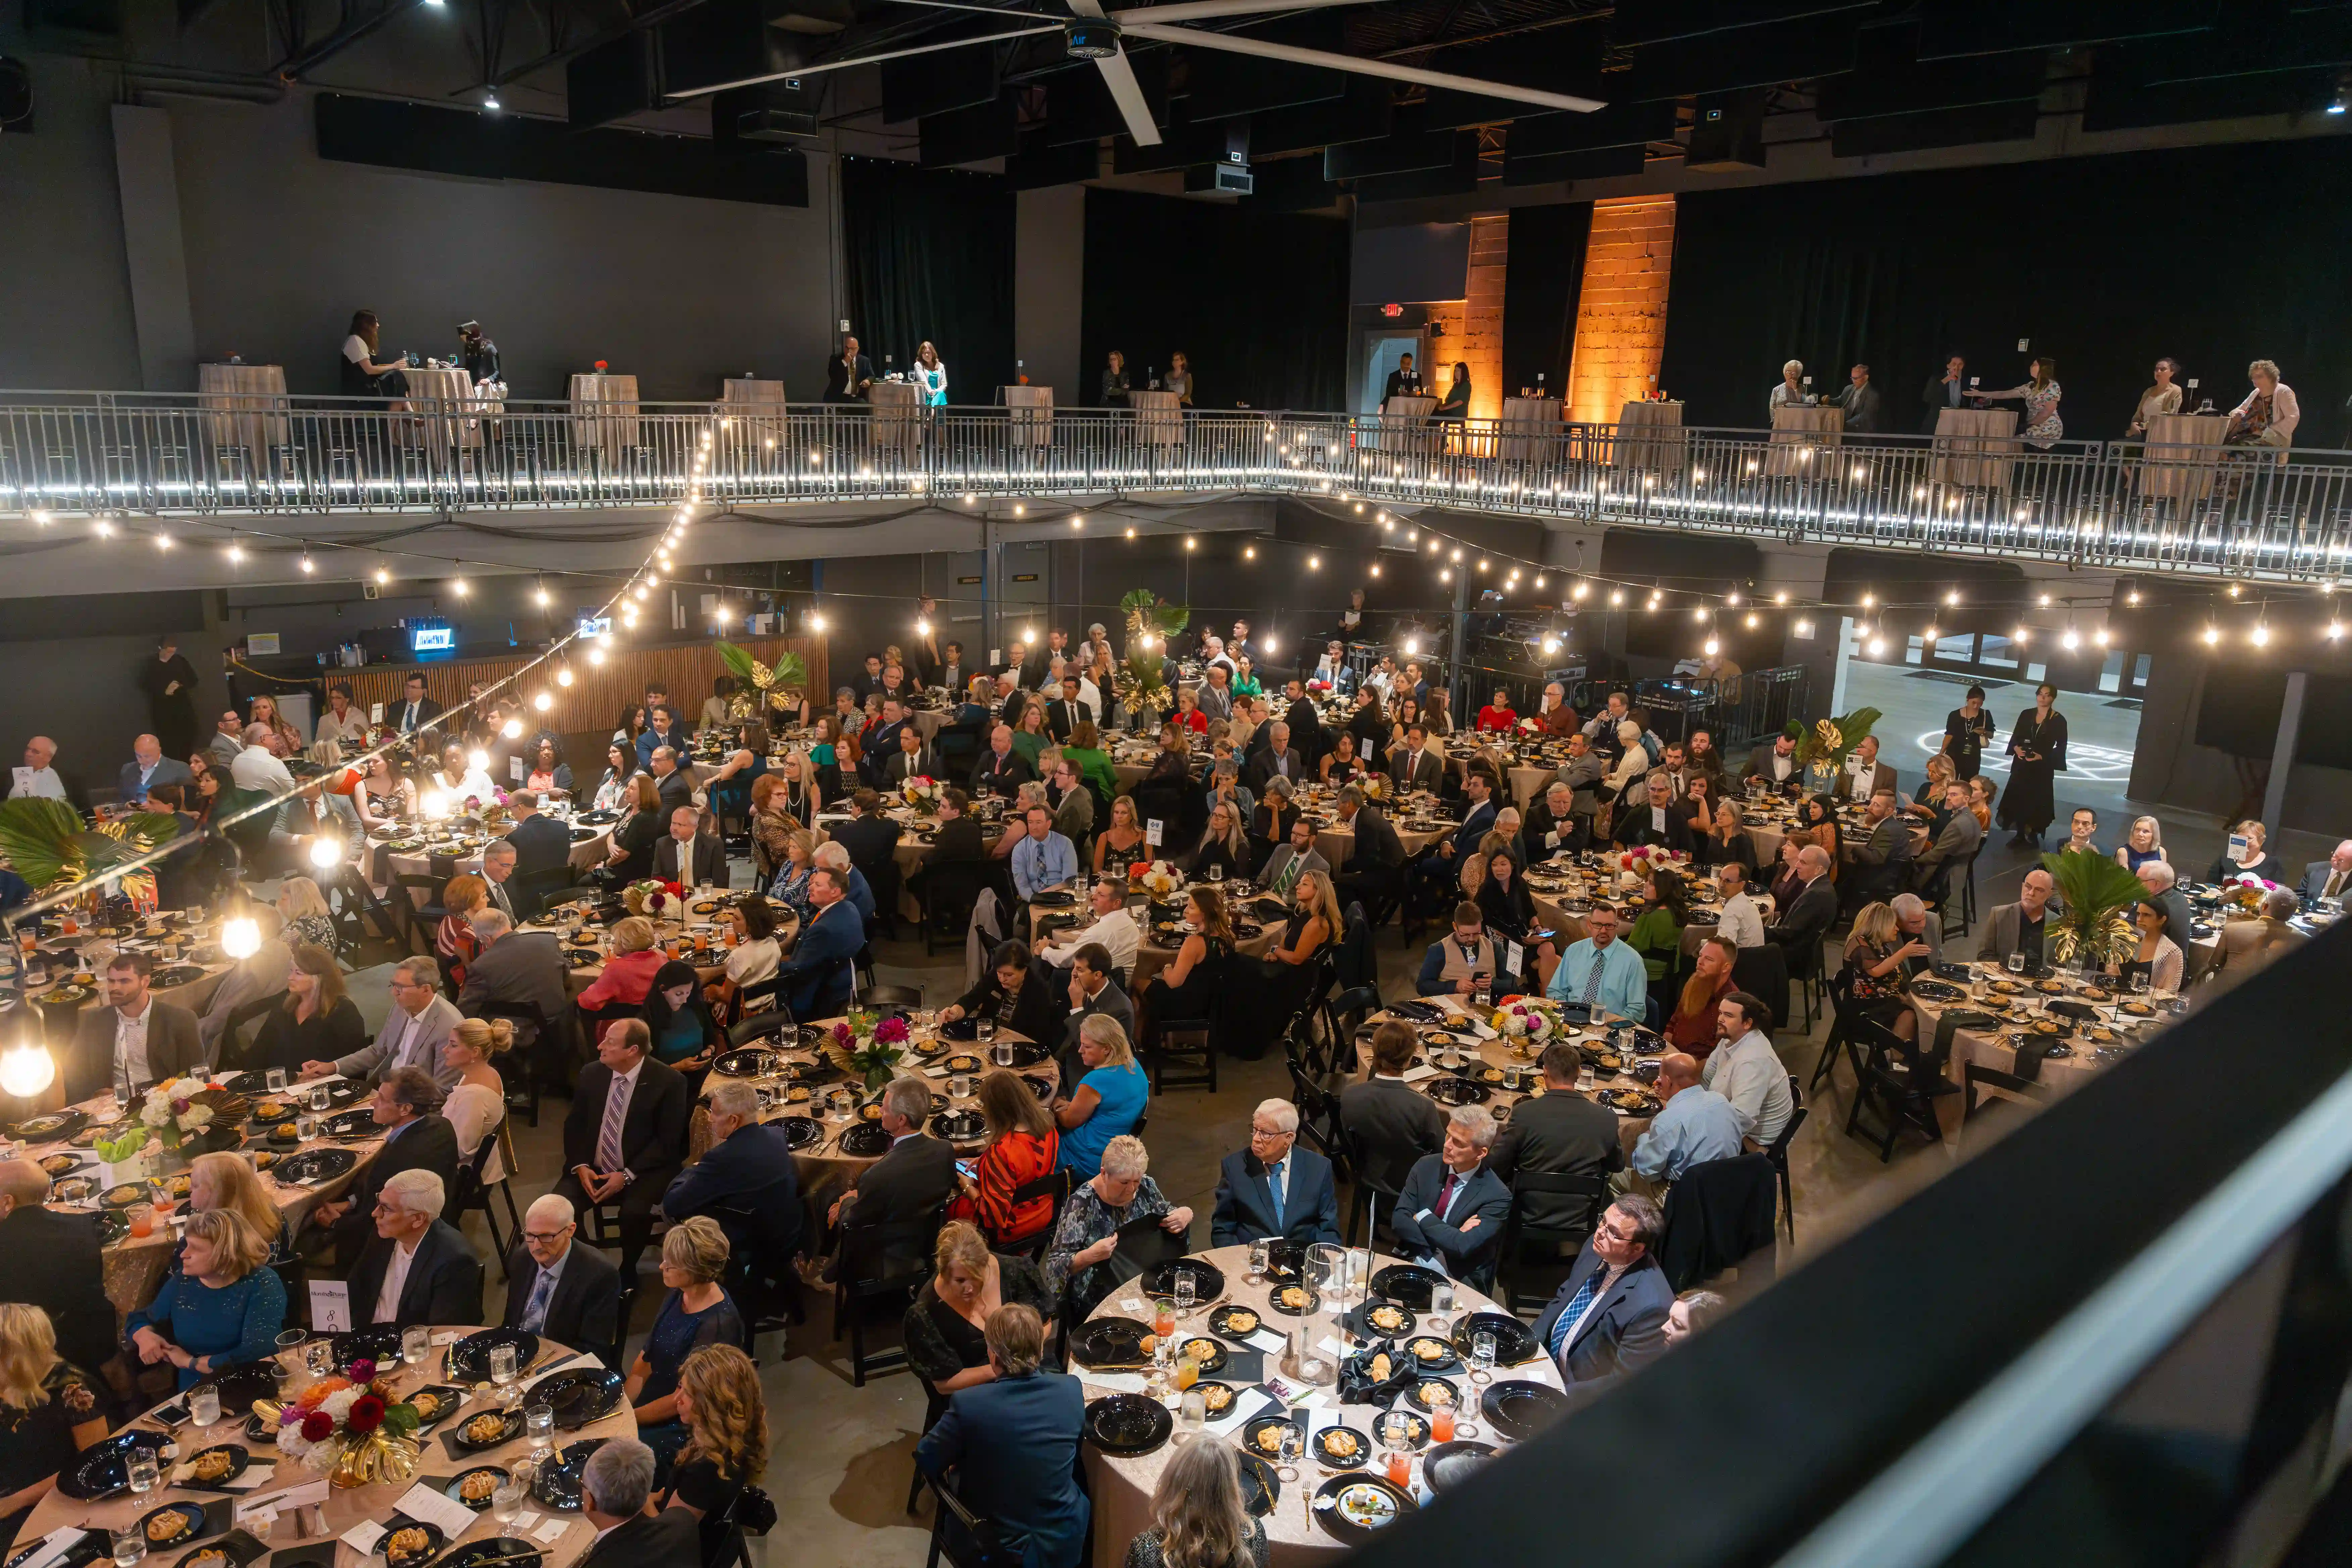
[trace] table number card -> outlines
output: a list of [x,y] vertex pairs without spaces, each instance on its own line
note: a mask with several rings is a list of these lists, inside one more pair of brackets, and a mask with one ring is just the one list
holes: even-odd
[[313,1327],[321,1331],[347,1331],[352,1327],[348,1283],[343,1281],[313,1280],[309,1282]]
[[1151,819],[1147,822],[1146,836],[1147,842],[1154,847],[1160,847],[1163,843],[1163,822],[1160,819]]

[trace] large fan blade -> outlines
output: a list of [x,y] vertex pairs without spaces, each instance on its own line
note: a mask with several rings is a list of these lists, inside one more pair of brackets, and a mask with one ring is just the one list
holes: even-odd
[[1373,3],[1373,0],[1178,0],[1171,4],[1136,7],[1108,13],[1112,20],[1124,24],[1129,20],[1166,24],[1238,16],[1297,11]]
[[1045,33],[1059,33],[1063,26],[1056,23],[976,37],[927,44],[848,58],[826,60],[737,80],[702,86],[665,95],[673,102],[698,96],[782,79],[801,78],[914,55],[992,43]]
[[1096,60],[1104,80],[1129,129],[1129,132],[1139,146],[1159,145],[1162,139],[1152,118],[1151,111],[1129,59],[1122,50]]
[[1118,23],[1123,34],[1161,42],[1224,50],[1293,64],[1338,70],[1559,110],[1591,113],[1606,106],[1591,99],[1395,65],[1388,62],[1276,43],[1243,35],[1129,20],[1144,13],[1128,12]]

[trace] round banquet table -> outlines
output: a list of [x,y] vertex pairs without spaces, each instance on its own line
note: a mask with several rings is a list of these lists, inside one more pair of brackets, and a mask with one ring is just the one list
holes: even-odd
[[[1534,1068],[1538,1051],[1519,1052],[1504,1037],[1479,1038],[1465,1024],[1467,1007],[1458,997],[1438,996],[1417,998],[1453,1015],[1445,1023],[1430,1025],[1402,1018],[1391,1010],[1371,1015],[1362,1027],[1366,1031],[1390,1020],[1410,1023],[1422,1039],[1423,1048],[1405,1075],[1408,1082],[1423,1095],[1443,1078],[1472,1076],[1486,1091],[1485,1104],[1504,1122],[1518,1102],[1545,1093],[1539,1070]],[[1641,1058],[1628,1057],[1620,1071],[1595,1068],[1592,1090],[1576,1090],[1607,1106],[1601,1096],[1613,1091],[1643,1094],[1652,1092],[1631,1070]],[[1631,1112],[1609,1106],[1619,1121],[1621,1147],[1629,1153],[1650,1124],[1654,1111]],[[1596,1050],[1605,1045],[1606,1026],[1578,1026],[1569,1029],[1565,1038]],[[1464,1058],[1462,1073],[1441,1066],[1439,1053],[1447,1043],[1446,1036],[1460,1047]],[[1349,1082],[1364,1081],[1372,1067],[1368,1045],[1359,1048],[1357,1068],[1347,1077]],[[1499,1075],[1514,1068],[1528,1069],[1529,1090],[1508,1089]],[[1452,1109],[1438,1100],[1442,1111]]]
[[[1966,1068],[1970,1064],[2006,1074],[2017,1073],[2017,1047],[2048,1000],[2088,1001],[2099,1013],[2099,1022],[2081,1026],[2063,1039],[2068,1055],[2043,1057],[2035,1080],[2057,1096],[2072,1092],[2167,1026],[2171,1016],[2158,1006],[2153,1016],[2139,1020],[2121,1011],[2130,1001],[2109,994],[2107,1002],[2087,998],[2079,981],[2071,974],[2061,977],[2062,994],[2053,999],[2030,982],[2010,976],[2000,964],[1971,962],[1970,1000],[1937,1002],[1914,994],[1911,1004],[1919,1019],[1918,1037],[1923,1046],[1933,1046],[1943,1014],[1949,1008],[1980,1009],[1988,1003],[2009,1003],[2005,1016],[1992,1027],[1958,1027],[1953,1032],[1947,1068],[1949,1081],[1963,1089],[1939,1098],[1937,1108],[1946,1148],[1958,1149],[1965,1108]],[[2096,1054],[2103,1043],[2080,1032],[2083,1026],[2107,1030],[2113,1040],[2104,1047],[2114,1053],[2103,1058]],[[2157,1004],[2142,997],[2137,1005],[2154,1007]]]
[[[1151,1453],[1134,1458],[1108,1457],[1089,1441],[1084,1448],[1093,1510],[1094,1557],[1097,1563],[1122,1563],[1129,1542],[1152,1526],[1151,1494],[1178,1442],[1175,1437]],[[1311,1458],[1301,1457],[1298,1481],[1283,1481],[1273,1511],[1263,1519],[1276,1567],[1331,1561],[1349,1549],[1312,1519],[1307,1501],[1329,1473]],[[1269,1311],[1270,1282],[1252,1285],[1246,1276],[1248,1247],[1234,1245],[1192,1255],[1222,1269],[1228,1286],[1223,1296],[1180,1317],[1180,1336],[1206,1331],[1206,1316],[1213,1307],[1227,1303],[1252,1308],[1261,1314],[1262,1327],[1286,1330],[1302,1321]],[[1313,1395],[1326,1404],[1293,1406],[1293,1414],[1309,1417],[1311,1427],[1334,1424],[1330,1417],[1379,1443],[1372,1406],[1338,1406],[1336,1386],[1325,1385]],[[1110,1292],[1091,1316],[1150,1320],[1150,1306],[1132,1282]],[[1556,1365],[1541,1354],[1515,1367],[1495,1369],[1495,1383],[1528,1380],[1556,1389],[1565,1386]],[[1457,1283],[1454,1320],[1474,1311],[1504,1311],[1498,1303]],[[1124,1386],[1104,1383],[1074,1359],[1069,1372],[1085,1384],[1088,1403]],[[1464,1405],[1475,1405],[1477,1392],[1465,1372],[1441,1374],[1464,1395]],[[1478,1427],[1477,1441],[1509,1446],[1482,1414],[1465,1417]],[[1222,1438],[1204,1432],[1191,1441],[1239,1441],[1240,1426]],[[1309,1319],[1327,1334],[1339,1332],[1328,1313]],[[1279,1352],[1268,1352],[1265,1367],[1268,1375],[1278,1375]],[[1385,1256],[1374,1257],[1373,1271],[1400,1260]]]
[[[922,814],[904,804],[895,805],[885,814],[903,829],[893,852],[901,880],[900,911],[906,918],[920,921],[920,904],[906,885],[929,863],[934,846],[919,836],[926,832],[935,833],[941,824],[936,814]],[[853,820],[851,816],[828,807],[811,824],[819,842],[831,841],[833,830]],[[1002,821],[987,820],[984,814],[981,825],[984,846],[992,851],[1004,830]]]
[[[124,1316],[150,1303],[181,1236],[185,1210],[177,1223],[159,1223],[146,1238],[127,1236],[102,1247],[103,1288],[110,1303]],[[268,1172],[262,1173],[262,1186],[292,1229],[299,1230],[313,1208],[344,1191],[383,1141],[377,1137],[353,1139],[313,1138],[290,1150],[268,1150],[259,1136],[246,1137],[247,1156],[266,1151],[280,1159],[319,1149],[342,1148],[356,1155],[351,1171],[310,1186],[282,1183]],[[84,1175],[101,1186],[103,1167],[88,1147],[75,1147],[68,1139],[26,1142],[24,1156],[37,1162],[57,1155],[73,1155],[83,1162],[75,1172],[61,1172],[54,1180]],[[114,1118],[114,1101],[107,1093],[66,1109],[88,1111],[96,1125]],[[95,1195],[80,1204],[50,1202],[46,1206],[61,1213],[96,1214],[100,1211]],[[338,1111],[367,1104],[363,1097],[334,1109]]]
[[[480,873],[483,851],[491,838],[504,835],[467,834],[445,845],[431,845],[415,852],[397,853],[385,847],[392,842],[405,842],[416,836],[404,827],[396,833],[370,835],[370,879],[389,889],[395,875],[425,875],[431,872],[431,855],[436,852],[454,856],[453,873]],[[567,861],[575,871],[583,872],[604,863],[611,854],[612,825],[596,825],[590,838],[580,838],[575,836],[587,827],[572,828],[567,822],[567,829],[574,834]],[[424,889],[411,889],[410,896],[420,907],[427,900]]]
[[[721,979],[735,929],[720,916],[732,896],[723,889],[700,888],[688,899],[673,906],[677,912],[654,920],[656,942],[667,956],[692,962],[703,984]],[[610,950],[610,926],[583,923],[581,918],[588,900],[574,894],[522,924],[520,931],[554,932],[563,939],[569,989],[576,995],[602,975]],[[787,954],[798,932],[798,916],[779,905],[777,933]]]
[[[347,1489],[331,1487],[323,1505],[324,1533],[303,1533],[300,1510],[281,1510],[267,1546],[271,1554],[308,1542],[331,1547],[333,1568],[381,1568],[382,1556],[365,1557],[335,1537],[363,1522],[389,1521],[400,1498],[417,1483],[453,1480],[459,1471],[483,1463],[510,1468],[530,1456],[527,1435],[455,1460],[439,1436],[495,1403],[485,1394],[468,1395],[457,1413],[420,1436],[418,1465],[409,1479]],[[202,1507],[230,1496],[263,1497],[277,1489],[326,1479],[300,1460],[278,1458],[271,1480],[244,1495],[162,1484],[142,1496],[126,1491],[96,1502],[77,1501],[54,1489],[37,1504],[18,1532],[19,1548],[52,1531],[78,1525],[92,1529],[121,1529],[169,1501],[185,1501]],[[569,1568],[597,1539],[583,1512],[554,1510],[533,1497],[524,1503],[524,1519],[536,1514],[539,1523],[500,1526],[486,1507],[470,1528],[448,1540],[444,1551],[507,1534],[527,1538],[544,1568]],[[184,1426],[175,1435],[184,1458],[202,1447],[227,1442],[243,1446],[250,1456],[247,1475],[269,1463],[273,1450],[246,1439],[242,1426],[247,1412],[224,1409],[222,1421],[207,1429]],[[391,1375],[397,1394],[442,1381],[447,1345],[474,1329],[434,1329],[434,1347],[423,1367],[396,1366]],[[556,1432],[557,1451],[572,1442],[635,1436],[635,1415],[625,1400],[611,1413],[572,1432]],[[175,1563],[207,1536],[185,1537],[151,1552],[149,1563],[158,1568]],[[571,1361],[572,1352],[542,1339],[539,1365],[546,1372]],[[566,1526],[552,1544],[539,1539],[534,1531],[558,1521]],[[161,1426],[150,1414],[130,1424],[151,1431]]]
[[[1152,932],[1148,913],[1149,897],[1138,889],[1130,894],[1130,908],[1139,901],[1146,907],[1138,919],[1145,928],[1127,984],[1129,996],[1139,998],[1146,984],[1177,958],[1181,943],[1168,943]],[[1248,900],[1247,919],[1262,927],[1255,935],[1239,937],[1234,944],[1236,953],[1262,959],[1279,938],[1287,910],[1273,894],[1258,894]],[[1045,906],[1033,901],[1030,906],[1032,931],[1037,931],[1040,918],[1067,917],[1085,909],[1083,901],[1070,906]],[[1169,895],[1168,902],[1181,905],[1189,880]],[[1236,892],[1242,884],[1229,881],[1220,886]],[[1056,929],[1049,934],[1057,940],[1066,933],[1066,928]],[[1228,919],[1235,918],[1235,907],[1229,901]]]
[[[106,962],[117,950],[147,953],[160,972],[191,970],[202,972],[151,984],[151,996],[202,1016],[234,963],[218,950],[216,921],[190,911],[166,911],[142,919],[137,925],[97,926],[79,922],[75,935],[63,935],[61,921],[45,918],[37,949],[49,965],[50,979],[28,989],[27,999],[37,1003],[52,998],[44,1008],[45,1016],[69,1005],[75,1013],[105,1005],[102,974]],[[176,956],[169,944],[177,938]]]

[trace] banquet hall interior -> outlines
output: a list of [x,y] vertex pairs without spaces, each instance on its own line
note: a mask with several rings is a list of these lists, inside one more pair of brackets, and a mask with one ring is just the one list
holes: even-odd
[[[28,0],[0,14],[0,1568],[890,1567],[1258,1568],[1580,1552],[1659,1565],[2341,1563],[2352,1520],[2352,1043],[2333,927],[2351,895],[2352,0],[2001,7],[1958,0]],[[1579,1503],[1672,1456],[1631,1507]]]

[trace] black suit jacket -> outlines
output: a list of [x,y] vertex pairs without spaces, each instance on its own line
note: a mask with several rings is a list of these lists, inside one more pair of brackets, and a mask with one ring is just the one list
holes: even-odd
[[46,1310],[55,1330],[58,1351],[64,1358],[92,1374],[117,1352],[116,1314],[104,1291],[100,1238],[95,1216],[35,1207],[15,1209],[0,1224],[0,1300],[33,1305]]
[[341,1257],[348,1259],[375,1238],[373,1210],[384,1184],[391,1176],[411,1169],[430,1170],[443,1180],[445,1194],[453,1191],[460,1153],[453,1126],[437,1112],[417,1117],[361,1167],[347,1194],[352,1205],[331,1226]]
[[1661,832],[1654,826],[1650,805],[1645,799],[1633,805],[1620,805],[1611,840],[1621,847],[1658,846],[1687,855],[1695,851],[1688,816],[1669,805],[1665,812],[1666,829]]
[[[1590,839],[1590,818],[1577,818],[1572,805],[1568,819],[1554,819],[1548,798],[1538,797],[1527,815],[1521,837],[1528,860],[1539,862],[1558,854],[1570,852],[1588,847]],[[1546,841],[1555,832],[1559,837],[1557,845]]]
[[1099,718],[1083,700],[1070,700],[1057,698],[1045,704],[1045,721],[1048,731],[1056,743],[1066,742],[1079,721],[1098,722]]
[[567,967],[556,935],[551,931],[513,931],[481,950],[468,964],[458,1005],[461,1012],[476,1017],[482,1004],[489,1002],[537,1005],[541,1014],[562,1036],[571,1009],[566,976]]
[[[106,1091],[112,1079],[118,1013],[110,1006],[92,1005],[81,1012],[64,1076],[65,1103],[72,1104]],[[205,1055],[195,1015],[186,1009],[159,1000],[152,1002],[148,1025],[147,1057],[152,1083],[180,1076],[204,1064]]]
[[632,1517],[593,1544],[580,1560],[579,1568],[702,1568],[699,1525],[692,1513],[683,1509],[666,1509],[654,1514]]
[[[866,401],[866,393],[854,384],[845,355],[837,353],[828,358],[824,402],[836,404]],[[856,356],[855,382],[860,384],[873,381],[873,371],[869,357],[862,353]]]
[[1368,805],[1361,807],[1348,825],[1354,832],[1355,841],[1347,867],[1350,869],[1391,869],[1402,865],[1405,858],[1402,847],[1394,828],[1376,808]]
[[[1003,1026],[1049,1047],[1062,1038],[1062,1020],[1066,1009],[1066,976],[1057,981],[1055,972],[1041,959],[1033,959],[1010,1020]],[[979,982],[956,1001],[968,1017],[996,1016],[1004,994],[992,965],[985,968]]]
[[[664,1188],[685,1162],[692,1100],[685,1078],[666,1064],[648,1058],[642,1065],[624,1117],[621,1140],[623,1166],[641,1181]],[[594,1168],[605,1100],[615,1074],[599,1059],[582,1068],[563,1133],[563,1170],[568,1173],[583,1164]]]
[[1836,889],[1829,878],[1823,875],[1806,886],[1767,932],[1768,940],[1801,952],[1808,943],[1817,945],[1835,920],[1838,909]]
[[780,1124],[745,1126],[713,1146],[672,1182],[661,1203],[664,1214],[675,1223],[705,1213],[718,1220],[740,1255],[749,1243],[759,1247],[779,1267],[799,1248],[803,1219],[797,1174],[787,1133]]
[[544,814],[536,814],[514,826],[505,841],[514,847],[517,856],[516,877],[525,878],[568,865],[570,851],[570,834],[565,825]]
[[[484,1272],[482,1264],[462,1235],[445,1220],[436,1219],[421,1238],[402,1288],[394,1321],[401,1325],[473,1325],[481,1321]],[[370,1241],[348,1279],[353,1325],[362,1327],[374,1321],[375,1302],[390,1268],[394,1242],[378,1236]]]
[[956,1191],[955,1153],[951,1144],[924,1132],[899,1141],[856,1179],[854,1192],[839,1211],[840,1225],[880,1226],[884,1259],[892,1269],[919,1263],[928,1257],[930,1217]]
[[910,777],[919,775],[940,779],[945,777],[945,770],[938,752],[931,747],[926,746],[910,754],[901,749],[891,753],[882,769],[882,783],[893,788],[902,786]]
[[1920,394],[1925,413],[1920,427],[1921,434],[1932,435],[1936,433],[1941,412],[1948,406],[1970,407],[1966,398],[1964,384],[1961,395],[1957,403],[1948,403],[1946,387],[1940,368],[1927,378]]
[[885,816],[862,816],[829,829],[831,838],[844,847],[855,866],[866,874],[869,882],[875,881],[882,868],[893,863],[895,848],[903,832],[898,824]]
[[[621,1279],[614,1263],[601,1251],[574,1237],[549,1303],[541,1334],[561,1343],[588,1349],[608,1345],[617,1337]],[[541,1270],[526,1246],[518,1243],[504,1260],[509,1287],[500,1325],[519,1328]]]
[[660,828],[666,834],[670,815],[682,806],[693,806],[693,781],[688,770],[682,763],[656,781],[660,810]]
[[[1264,795],[1267,780],[1275,776],[1277,760],[1269,747],[1260,751],[1246,771],[1244,781],[1254,795]],[[1286,776],[1294,784],[1305,783],[1306,773],[1299,752],[1295,747],[1285,750],[1280,759],[1286,766]]]
[[[1512,1203],[1508,1188],[1484,1164],[1456,1182],[1450,1201],[1442,1212],[1437,1207],[1451,1173],[1441,1154],[1429,1154],[1415,1163],[1397,1202],[1391,1223],[1401,1246],[1411,1253],[1436,1253],[1447,1273],[1480,1288],[1490,1282]],[[1466,1223],[1475,1216],[1480,1223],[1473,1228]]]
[[1009,750],[1001,757],[992,749],[982,749],[968,785],[973,795],[991,792],[1009,800],[1015,798],[1020,784],[1034,778],[1034,771],[1017,751]]
[[1226,1155],[1221,1163],[1212,1225],[1213,1246],[1224,1246],[1277,1238],[1306,1244],[1339,1242],[1333,1167],[1326,1157],[1294,1142],[1288,1155],[1281,1227],[1276,1226],[1266,1166],[1251,1149]]
[[1374,1078],[1349,1086],[1340,1096],[1340,1121],[1345,1136],[1363,1156],[1357,1171],[1384,1187],[1400,1190],[1417,1160],[1440,1151],[1444,1135],[1445,1117],[1435,1102],[1399,1079]]
[[400,733],[412,733],[433,727],[445,711],[444,707],[427,697],[418,704],[412,717],[408,702],[404,700],[387,705],[386,721]]

